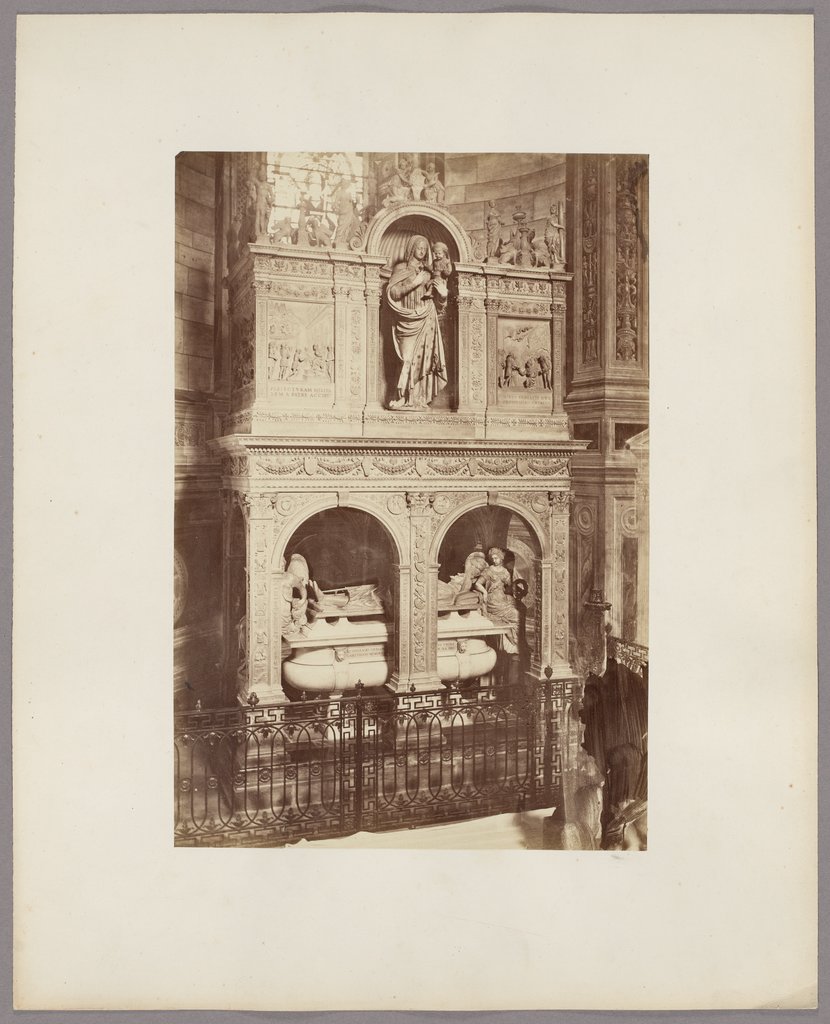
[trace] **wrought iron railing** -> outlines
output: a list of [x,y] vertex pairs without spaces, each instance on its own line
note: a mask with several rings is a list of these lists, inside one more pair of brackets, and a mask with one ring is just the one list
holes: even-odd
[[177,716],[175,734],[175,840],[178,845],[279,845],[301,837],[316,838],[422,825],[558,804],[562,789],[562,740],[568,707],[578,695],[576,681],[546,680],[511,690],[487,689],[470,694],[445,690],[397,695],[362,691],[340,699],[187,713]]
[[647,679],[648,675],[649,650],[647,646],[609,635],[607,639],[607,656],[611,658]]

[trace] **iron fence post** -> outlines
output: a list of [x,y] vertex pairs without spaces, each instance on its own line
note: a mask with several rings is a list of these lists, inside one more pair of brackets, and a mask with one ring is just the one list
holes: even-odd
[[551,681],[552,669],[549,665],[545,667],[544,700],[545,709],[544,714],[544,743],[543,762],[544,766],[543,773],[543,786],[546,805],[550,801],[552,793],[553,745],[552,736],[553,732],[552,725],[552,686]]
[[363,728],[362,685],[359,681],[356,686],[357,694],[355,702],[355,726],[354,777],[355,809],[354,822],[356,831],[362,831],[363,795]]
[[346,730],[344,720],[344,702],[342,698],[338,703],[338,737],[339,749],[338,753],[339,769],[339,787],[340,829],[341,834],[346,831],[347,796],[348,790],[346,783],[347,764],[346,749]]

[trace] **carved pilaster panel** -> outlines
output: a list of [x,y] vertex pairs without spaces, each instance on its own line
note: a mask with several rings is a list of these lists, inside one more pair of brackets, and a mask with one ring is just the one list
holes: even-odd
[[539,637],[539,653],[540,663],[542,668],[552,663],[554,659],[552,637],[555,624],[554,620],[552,590],[553,564],[551,560],[543,559],[538,562],[537,581],[537,594],[542,595],[539,603],[541,610],[541,621],[537,623],[537,630]]
[[434,500],[436,495],[426,492],[406,492],[406,499],[410,516],[411,552],[411,606],[410,625],[411,647],[410,675],[425,678],[435,673],[437,638],[437,566],[430,561],[430,550],[435,522]]
[[338,404],[345,403],[347,396],[347,372],[346,363],[350,340],[349,335],[349,324],[348,320],[350,288],[344,284],[336,284],[334,290],[335,303],[334,320],[335,376],[335,399]]
[[568,629],[568,602],[569,588],[568,581],[569,559],[569,519],[570,497],[568,492],[554,492],[551,507],[551,525],[553,541],[553,654],[558,661],[567,663],[569,658]]
[[364,347],[365,329],[365,308],[352,304],[349,309],[349,395],[351,404],[361,406],[366,402],[366,364]]
[[379,334],[380,303],[381,293],[379,271],[378,267],[365,267],[366,281],[365,295],[366,303],[366,402],[372,404],[379,402],[377,373],[375,371],[380,359]]
[[268,632],[267,628],[268,596],[267,554],[269,545],[270,521],[252,517],[259,512],[260,501],[252,504],[249,522],[250,541],[248,551],[249,558],[248,571],[249,587],[248,610],[248,654],[250,684],[253,688],[266,686],[268,679]]
[[458,345],[458,370],[459,406],[465,408],[471,404],[472,398],[470,384],[470,311],[472,300],[470,296],[459,295],[457,299],[459,340]]
[[534,649],[533,653],[535,662],[533,668],[539,672],[545,663],[543,659],[543,641],[544,623],[543,600],[543,584],[542,563],[540,559],[534,559],[534,586],[536,598],[534,609]]
[[487,360],[486,376],[487,380],[487,395],[488,405],[495,406],[498,395],[498,320],[502,302],[498,299],[488,298],[485,303],[486,314]]
[[552,321],[553,371],[553,378],[552,382],[553,392],[553,412],[563,412],[564,389],[563,368],[564,336],[564,315],[556,311]]
[[475,407],[482,408],[485,404],[485,389],[484,384],[487,372],[486,361],[486,347],[485,343],[486,321],[484,316],[478,311],[474,311],[469,314],[469,342],[470,392],[471,404]]
[[616,241],[615,264],[616,299],[616,361],[630,363],[637,362],[640,350],[640,321],[639,316],[640,260],[638,234],[636,186],[639,162],[631,158],[621,157],[617,159],[616,178]]
[[252,304],[244,303],[234,312],[231,321],[231,388],[234,393],[247,392],[254,384],[255,359],[256,315]]
[[415,673],[423,673],[427,671],[427,611],[428,599],[427,582],[429,522],[426,516],[413,516],[412,529],[413,557],[412,574],[412,615],[413,649],[412,668]]
[[581,288],[582,298],[581,321],[582,346],[581,361],[583,365],[596,364],[599,358],[599,337],[600,302],[599,279],[600,218],[599,175],[599,160],[595,157],[587,157],[583,164],[582,191],[582,212],[581,235],[582,243]]
[[409,612],[412,602],[412,573],[409,565],[400,565],[399,570],[398,598],[395,610],[396,640],[398,659],[398,677],[402,680],[408,679],[410,674],[410,668],[412,641],[412,624]]

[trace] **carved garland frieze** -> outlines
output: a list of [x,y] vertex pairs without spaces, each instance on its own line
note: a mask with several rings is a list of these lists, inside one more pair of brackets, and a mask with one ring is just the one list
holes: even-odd
[[256,458],[253,465],[263,474],[274,476],[352,476],[373,479],[408,477],[433,478],[458,478],[462,479],[515,476],[521,478],[546,477],[566,477],[570,474],[568,457],[550,457],[517,455],[495,456],[466,456],[443,454],[417,456],[413,455],[331,454],[293,453],[263,454]]

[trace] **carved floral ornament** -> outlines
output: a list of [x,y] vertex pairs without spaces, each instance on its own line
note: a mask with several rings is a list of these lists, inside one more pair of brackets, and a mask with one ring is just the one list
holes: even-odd
[[206,425],[204,421],[200,420],[181,420],[176,422],[175,429],[175,443],[176,447],[204,447],[206,439]]

